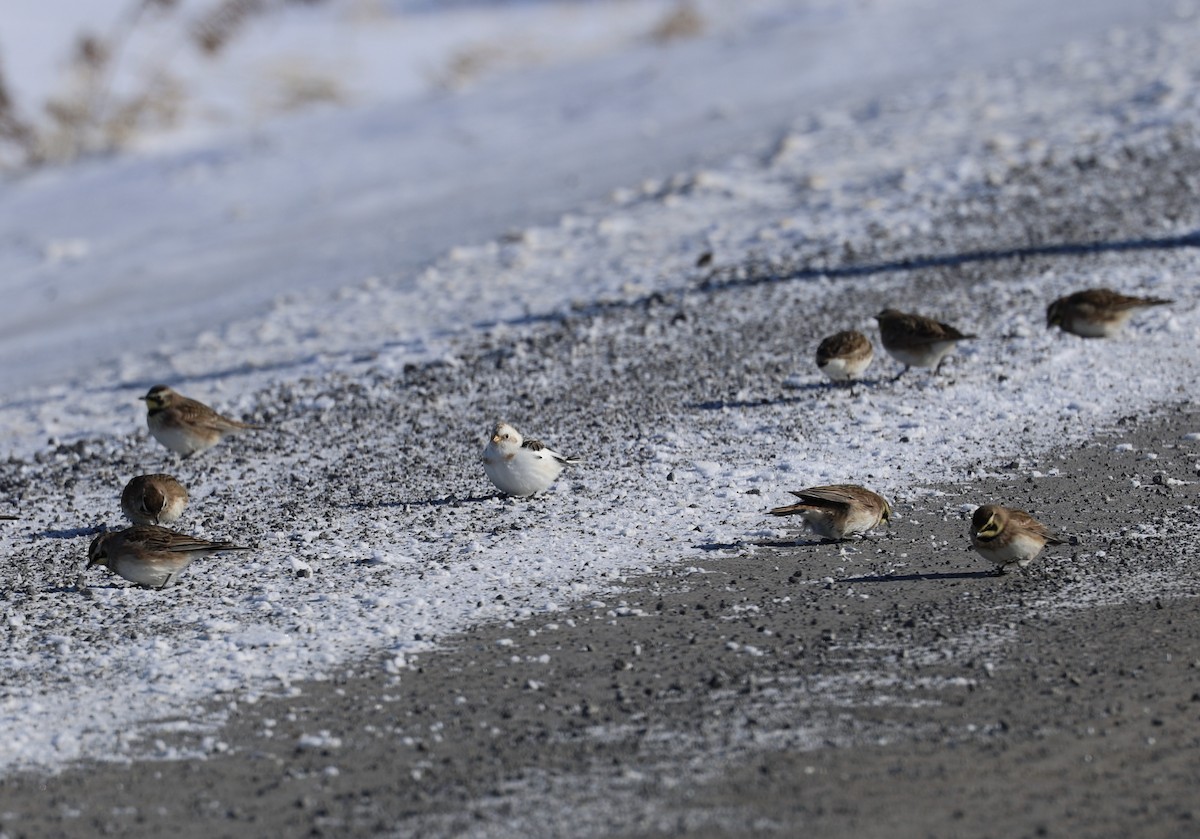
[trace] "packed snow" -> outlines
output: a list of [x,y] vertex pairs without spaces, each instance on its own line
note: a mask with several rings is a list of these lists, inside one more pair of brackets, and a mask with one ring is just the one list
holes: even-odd
[[[192,132],[187,149],[88,161],[13,178],[0,190],[0,278],[13,305],[4,316],[4,497],[22,520],[0,524],[5,602],[0,768],[51,767],[83,757],[180,756],[155,741],[165,727],[209,730],[241,705],[378,655],[393,678],[418,678],[406,665],[441,639],[478,622],[554,613],[565,603],[607,598],[614,581],[672,563],[701,567],[712,550],[792,537],[795,529],[763,517],[793,487],[847,481],[866,483],[908,509],[936,502],[929,484],[967,480],[1089,436],[1125,415],[1195,395],[1200,377],[1197,336],[1192,218],[1162,219],[1132,247],[1118,247],[1120,230],[1065,244],[1092,250],[1087,270],[1023,275],[1018,261],[938,249],[950,210],[1022,186],[1020,172],[1068,164],[1076,153],[1117,168],[1129,148],[1166,154],[1178,133],[1194,135],[1197,20],[1186,14],[1104,32],[1103,22],[1128,22],[1123,4],[1099,4],[1083,38],[1038,41],[1027,55],[995,49],[1000,75],[968,61],[898,88],[862,71],[875,86],[809,108],[775,99],[730,133],[749,151],[687,169],[688,143],[652,155],[656,176],[604,160],[604,200],[515,198],[519,221],[507,226],[505,202],[537,159],[617,142],[671,146],[630,93],[602,114],[622,130],[581,145],[567,131],[537,143],[538,119],[575,101],[574,83],[655,53],[662,78],[646,82],[649,100],[707,101],[710,116],[762,79],[724,79],[715,94],[690,68],[734,59],[782,69],[797,59],[795,42],[768,34],[762,22],[782,15],[788,35],[814,23],[777,2],[662,54],[606,19],[600,58],[515,70],[456,99],[423,102],[421,114],[488,133],[490,166],[502,151],[522,162],[511,172],[491,172],[460,151],[401,162],[387,138],[407,116],[370,108],[290,117],[249,138]],[[726,327],[753,330],[766,309],[829,317],[821,301],[837,299],[840,319],[826,331],[859,327],[876,341],[877,360],[855,394],[827,386],[804,345],[774,335],[713,377],[714,392],[665,405],[675,383],[639,380],[641,355],[668,357],[707,307],[720,306]],[[256,551],[198,561],[167,591],[141,590],[96,569],[81,577],[88,542],[101,527],[121,527],[117,497],[129,476],[154,470],[175,473],[193,493],[180,530],[252,544]],[[138,397],[157,382],[270,428],[180,463],[147,437]],[[532,502],[496,498],[478,461],[490,425],[501,418],[582,462]],[[902,300],[982,337],[960,345],[939,378],[917,370],[891,385],[899,366],[881,351],[871,315]],[[1094,343],[1044,329],[1046,302],[1091,284],[1178,301],[1138,315],[1120,339]],[[996,278],[912,301],[910,265],[940,258],[997,265]],[[951,0],[896,2],[869,8],[839,32],[873,33],[884,22],[956,19]],[[521,21],[564,13],[569,4],[517,4]],[[916,51],[930,32],[909,23],[892,45]],[[396,205],[413,221],[429,206],[428,226],[400,231]],[[870,259],[882,240],[912,263]],[[886,550],[868,541],[845,548],[848,555]],[[445,136],[431,133],[416,147],[428,153]],[[436,228],[413,255],[405,244]],[[498,114],[523,103],[511,123]]]

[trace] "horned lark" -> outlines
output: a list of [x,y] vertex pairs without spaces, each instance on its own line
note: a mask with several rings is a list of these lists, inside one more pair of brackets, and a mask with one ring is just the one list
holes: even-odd
[[1047,307],[1047,328],[1057,326],[1064,331],[1083,337],[1111,337],[1125,324],[1136,310],[1147,307],[1170,304],[1175,301],[1160,298],[1128,296],[1106,288],[1084,290],[1056,299]]
[[989,504],[979,507],[973,514],[970,530],[971,542],[976,551],[996,565],[1000,574],[1013,565],[1023,568],[1036,558],[1047,544],[1054,545],[1066,544],[1063,540],[1050,531],[1046,526],[1024,511]]
[[171,451],[186,457],[214,446],[226,436],[248,430],[260,430],[262,426],[248,424],[222,416],[204,404],[181,395],[166,385],[156,385],[141,399],[147,403],[147,425],[152,436]]
[[135,524],[144,525],[154,525],[169,524],[178,520],[189,499],[187,489],[172,476],[164,474],[138,475],[128,482],[121,495],[121,507],[126,517]]
[[964,334],[953,326],[919,315],[900,312],[889,308],[877,314],[882,344],[891,356],[906,366],[895,378],[899,378],[913,366],[934,368],[936,374],[947,355],[958,341],[975,338],[974,334]]
[[889,523],[893,511],[886,499],[872,491],[858,485],[830,485],[810,488],[791,492],[801,502],[769,510],[770,514],[780,516],[799,514],[817,535],[830,540],[841,540],[854,536],[860,536],[883,523]]
[[873,347],[869,339],[860,332],[853,330],[839,332],[822,340],[816,351],[816,365],[830,379],[835,382],[852,382],[859,378],[871,363],[874,357]]
[[138,525],[119,531],[103,533],[95,538],[89,548],[87,569],[100,565],[128,580],[146,586],[161,589],[174,582],[186,567],[195,559],[222,551],[241,551],[250,549],[227,542],[215,542],[190,536],[154,525]]
[[580,462],[561,455],[547,448],[538,440],[525,440],[511,425],[502,422],[495,425],[492,435],[482,455],[485,472],[494,485],[506,494],[521,497],[533,495],[547,488],[561,473],[565,465]]

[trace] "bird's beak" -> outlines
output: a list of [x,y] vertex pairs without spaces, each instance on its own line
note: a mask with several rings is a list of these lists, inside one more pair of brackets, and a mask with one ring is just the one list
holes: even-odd
[[490,440],[494,443],[499,443],[500,441],[500,436],[498,435],[493,435],[492,439]]

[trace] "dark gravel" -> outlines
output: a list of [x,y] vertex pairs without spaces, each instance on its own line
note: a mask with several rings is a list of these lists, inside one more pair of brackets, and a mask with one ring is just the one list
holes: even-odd
[[[1085,447],[1040,459],[1073,477],[942,487],[941,509],[911,510],[856,558],[846,559],[835,545],[777,544],[740,552],[713,550],[700,572],[679,567],[637,580],[608,602],[505,626],[484,627],[445,642],[443,651],[420,657],[396,682],[371,661],[342,677],[243,708],[219,735],[232,749],[203,761],[86,766],[53,777],[17,776],[0,780],[0,822],[8,837],[113,834],[126,836],[375,835],[466,836],[734,836],[756,834],[843,836],[1187,836],[1196,829],[1200,703],[1200,620],[1196,616],[1196,488],[1154,483],[1154,475],[1195,475],[1198,443],[1179,443],[1200,421],[1197,411],[1181,405]],[[964,505],[987,500],[1023,506],[1074,535],[1079,544],[1050,550],[1027,573],[997,576],[967,548]],[[1150,470],[1113,442],[1153,446],[1161,455]],[[872,552],[909,555],[904,571],[879,573]]]

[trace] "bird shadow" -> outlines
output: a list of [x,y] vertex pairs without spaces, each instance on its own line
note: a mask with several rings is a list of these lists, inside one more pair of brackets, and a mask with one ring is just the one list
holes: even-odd
[[173,585],[164,589],[159,587],[124,581],[117,579],[94,584],[88,583],[81,587],[69,586],[56,588],[52,590],[62,593],[77,593],[82,594],[88,591],[120,591],[169,592],[174,591],[177,587]]
[[378,508],[403,508],[412,507],[435,508],[479,503],[507,497],[500,493],[488,495],[467,496],[463,497],[453,495],[440,498],[383,501],[373,504],[358,502],[349,503],[341,506],[345,509],[364,510]]
[[856,379],[851,382],[821,381],[798,383],[783,382],[782,388],[786,390],[805,392],[844,393],[854,397],[858,389],[874,389],[890,383],[893,379],[888,377],[868,379]]
[[785,549],[801,547],[811,547],[850,544],[859,544],[865,541],[860,539],[848,539],[838,540],[818,538],[812,539],[792,539],[744,542],[714,543],[701,544],[695,547],[699,550],[709,552],[728,550],[739,550],[748,546],[776,549]]
[[745,547],[746,543],[740,542],[733,542],[729,543],[708,543],[695,546],[699,550],[707,552],[726,551],[739,550]]
[[699,402],[685,403],[684,407],[689,409],[704,410],[744,409],[796,404],[804,401],[800,396],[768,398],[749,400],[708,400]]
[[[65,594],[80,593],[85,589],[74,585],[64,585],[50,586],[41,590],[41,594]],[[86,587],[91,589],[91,586]]]
[[941,267],[952,267],[980,263],[1027,259],[1037,257],[1073,257],[1114,252],[1132,252],[1200,247],[1200,230],[1176,236],[1052,243],[941,254],[926,254],[898,260],[835,266],[803,267],[788,271],[780,271],[765,263],[750,267],[759,269],[748,272],[743,264],[711,272],[699,286],[700,290],[711,291],[820,278],[845,279],[888,273],[902,273]]
[[800,547],[811,547],[842,544],[844,543],[857,544],[860,540],[846,539],[842,540],[826,539],[821,538],[803,539],[788,539],[764,541],[757,541],[750,543],[755,546],[776,549],[784,549]]
[[61,539],[71,539],[86,536],[94,535],[105,532],[106,528],[102,525],[96,525],[89,527],[85,527],[56,530],[49,530],[43,531],[42,536],[46,538]]
[[855,380],[853,387],[832,381],[824,382],[809,382],[797,384],[783,384],[782,387],[797,394],[754,399],[736,400],[715,399],[689,403],[684,403],[686,408],[700,410],[748,409],[799,404],[805,402],[813,395],[822,393],[831,395],[841,393],[854,397],[859,389],[874,389],[891,382],[890,379]]
[[855,577],[842,578],[837,581],[841,583],[874,583],[907,582],[996,578],[995,571],[982,570],[978,571],[917,573],[898,575],[867,575]]
[[[225,380],[232,377],[263,373],[278,372],[313,364],[319,359],[315,354],[309,354],[290,359],[259,363],[246,362],[200,373],[172,376],[171,380],[175,386],[184,387],[191,384]],[[133,379],[120,382],[113,386],[103,387],[104,391],[145,390],[162,383],[161,379]]]

